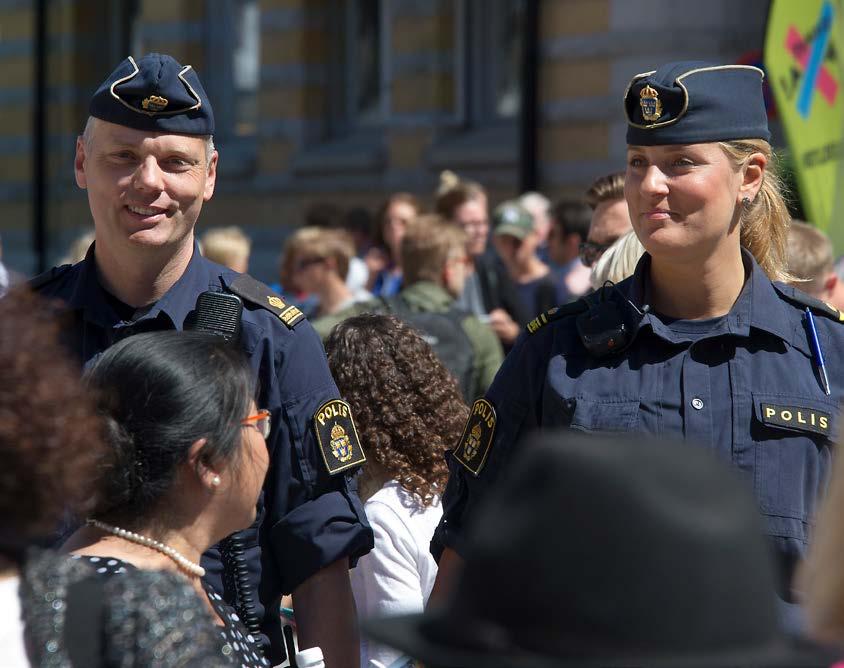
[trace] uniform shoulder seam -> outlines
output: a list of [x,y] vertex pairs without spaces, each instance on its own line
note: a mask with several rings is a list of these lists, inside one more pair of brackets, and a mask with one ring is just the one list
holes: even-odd
[[64,264],[50,269],[30,279],[28,282],[29,287],[33,290],[37,290],[55,281],[66,274],[73,266],[72,264]]
[[838,309],[823,301],[813,297],[792,286],[777,282],[772,282],[775,290],[782,298],[791,303],[798,306],[811,309],[813,313],[824,316],[836,322],[840,323],[844,322],[844,314]]
[[577,315],[585,311],[589,308],[588,302],[583,297],[573,302],[547,310],[529,322],[526,328],[529,334],[533,334],[543,327],[552,322],[557,321],[570,316]]

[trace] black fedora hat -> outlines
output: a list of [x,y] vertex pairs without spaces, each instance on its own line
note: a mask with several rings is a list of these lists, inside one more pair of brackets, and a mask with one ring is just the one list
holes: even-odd
[[372,620],[363,627],[374,640],[396,647],[430,667],[450,667],[665,666],[702,667],[747,666],[829,666],[835,657],[820,648],[785,637],[779,629],[772,558],[753,499],[745,483],[706,450],[675,442],[661,442],[635,437],[619,440],[560,431],[535,435],[521,450],[524,456],[480,512],[468,536],[464,570],[450,598],[441,608],[418,615]]

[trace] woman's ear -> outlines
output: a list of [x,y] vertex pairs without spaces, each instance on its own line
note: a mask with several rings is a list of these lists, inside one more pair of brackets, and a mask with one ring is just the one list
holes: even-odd
[[216,468],[212,466],[207,457],[204,457],[202,452],[208,440],[203,438],[194,442],[189,449],[188,458],[188,464],[191,470],[195,471],[202,486],[213,492],[221,483],[221,477],[219,472]]
[[745,198],[753,201],[761,188],[768,162],[767,158],[761,151],[750,155],[742,168],[742,183],[740,189],[738,198],[740,203]]

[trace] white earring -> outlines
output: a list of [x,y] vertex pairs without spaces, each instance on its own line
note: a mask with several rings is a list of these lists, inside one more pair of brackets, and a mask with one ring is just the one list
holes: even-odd
[[219,475],[214,475],[211,481],[212,486],[217,487],[221,484],[221,479]]

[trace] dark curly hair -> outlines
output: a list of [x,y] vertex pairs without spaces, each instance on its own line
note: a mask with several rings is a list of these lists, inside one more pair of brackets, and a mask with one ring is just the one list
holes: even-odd
[[440,362],[431,348],[413,329],[393,316],[363,314],[346,320],[333,329],[326,342],[329,365],[342,396],[352,407],[358,431],[368,457],[426,506],[432,505],[435,493],[441,493],[449,474],[443,452],[457,443],[469,413],[456,381]]
[[56,529],[65,508],[84,513],[94,487],[95,469],[106,451],[92,399],[83,391],[80,380],[81,370],[59,343],[59,324],[55,308],[25,288],[16,288],[0,301],[0,474],[0,553],[17,560],[27,544],[50,534]]

